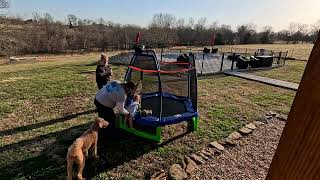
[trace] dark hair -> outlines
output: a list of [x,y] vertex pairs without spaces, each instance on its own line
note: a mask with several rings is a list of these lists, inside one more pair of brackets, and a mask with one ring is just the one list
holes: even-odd
[[135,88],[135,84],[132,82],[130,81],[126,83],[125,82],[124,86],[129,89],[133,90]]

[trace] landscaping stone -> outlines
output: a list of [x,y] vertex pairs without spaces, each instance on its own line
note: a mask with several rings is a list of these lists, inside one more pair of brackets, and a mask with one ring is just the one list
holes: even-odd
[[184,161],[186,165],[185,170],[185,172],[189,175],[191,175],[197,167],[197,165],[193,160],[188,157],[187,158],[186,156]]
[[243,134],[248,134],[252,132],[252,129],[250,129],[246,127],[242,127],[239,131],[240,132]]
[[206,161],[210,160],[210,158],[200,152],[198,155],[204,160]]
[[278,114],[276,112],[270,111],[267,113],[266,112],[266,116],[272,116],[274,117]]
[[216,151],[210,148],[206,148],[205,151],[209,153],[210,153],[211,157],[213,157],[216,153],[217,151],[221,152],[218,150],[216,150]]
[[276,112],[270,111],[270,114],[275,117],[277,114]]
[[151,180],[166,180],[167,178],[167,176],[164,170],[159,171],[161,172],[157,172],[152,175],[150,179]]
[[255,124],[253,125],[260,126],[266,124],[260,121],[255,121],[251,123]]
[[170,166],[169,172],[170,178],[174,180],[183,180],[188,178],[188,177],[187,173],[183,170],[179,164],[174,164]]
[[245,127],[253,130],[257,128],[256,127],[253,123],[250,123],[245,126]]
[[217,148],[218,150],[223,151],[225,148],[220,144],[216,141],[212,142],[209,144],[213,147]]
[[270,120],[274,117],[270,115],[266,115],[265,118],[268,120]]
[[190,157],[196,164],[201,165],[199,164],[204,164],[205,162],[203,159],[195,154],[191,154],[193,155],[190,155]]
[[210,158],[214,155],[214,151],[213,153],[211,153],[206,150],[202,150],[201,153]]
[[240,139],[242,136],[241,134],[237,132],[235,132],[231,133],[228,137],[229,139],[236,140]]
[[288,116],[283,114],[279,114],[275,117],[283,121],[287,121]]
[[225,141],[227,145],[229,145],[233,146],[237,144],[237,141],[233,139],[227,138],[226,137]]
[[217,141],[218,143],[224,146],[225,145],[226,145],[225,139],[221,139]]

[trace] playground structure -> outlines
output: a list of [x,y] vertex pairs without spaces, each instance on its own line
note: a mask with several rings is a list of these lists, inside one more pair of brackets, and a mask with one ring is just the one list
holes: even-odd
[[128,127],[123,116],[118,116],[117,127],[135,135],[151,140],[159,142],[161,139],[161,127],[168,125],[175,124],[185,121],[188,123],[188,130],[193,131],[197,129],[198,123],[197,100],[197,76],[194,58],[192,57],[189,62],[181,62],[159,61],[157,58],[156,53],[152,50],[143,50],[140,52],[136,52],[133,56],[127,70],[125,77],[125,81],[129,81],[136,82],[141,81],[141,88],[138,88],[137,92],[141,94],[141,110],[152,110],[152,115],[143,116],[139,114],[134,117],[133,124],[133,128]]

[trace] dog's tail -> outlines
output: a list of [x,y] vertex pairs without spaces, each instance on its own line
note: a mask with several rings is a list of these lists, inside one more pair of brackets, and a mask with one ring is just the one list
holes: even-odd
[[67,157],[67,180],[72,180],[72,169],[74,161],[74,160],[70,158],[69,160]]

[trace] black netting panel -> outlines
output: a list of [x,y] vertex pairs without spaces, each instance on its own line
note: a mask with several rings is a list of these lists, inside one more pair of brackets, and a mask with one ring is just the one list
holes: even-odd
[[175,115],[180,114],[186,112],[186,108],[185,107],[184,102],[180,101],[176,101],[176,100],[170,98],[162,97],[162,117],[172,116]]
[[154,56],[144,55],[136,55],[136,56],[134,60],[131,65],[136,67],[138,68],[150,70],[157,70],[157,66],[156,63],[155,58]]
[[158,73],[143,73],[143,79],[141,83],[142,84],[142,88],[141,92],[144,93],[148,93],[159,92],[159,84]]
[[160,70],[165,71],[175,71],[185,69],[189,69],[190,65],[188,64],[181,64],[165,63],[160,63]]
[[161,99],[159,98],[161,98],[159,95],[158,97],[144,98],[143,99],[141,105],[141,110],[152,110],[152,116],[159,117],[160,115]]
[[191,71],[190,72],[190,99],[194,107],[197,111],[197,76],[196,69],[195,69]]
[[188,72],[180,72],[182,73],[169,74],[161,73],[161,80],[162,92],[176,95],[177,96],[189,97],[188,84]]

